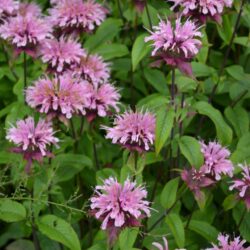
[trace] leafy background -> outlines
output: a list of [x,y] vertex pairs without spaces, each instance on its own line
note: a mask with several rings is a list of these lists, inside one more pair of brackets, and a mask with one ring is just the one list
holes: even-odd
[[[197,204],[191,192],[187,190],[179,177],[179,170],[189,166],[201,167],[203,159],[197,139],[217,140],[232,151],[231,159],[235,165],[245,162],[250,162],[249,103],[250,75],[250,42],[249,38],[250,18],[250,6],[245,2],[238,29],[236,25],[240,9],[241,1],[234,1],[233,8],[224,12],[222,26],[210,21],[202,27],[203,37],[203,47],[192,64],[195,79],[189,78],[176,71],[176,84],[178,92],[176,97],[177,109],[171,109],[169,88],[171,83],[171,72],[167,66],[157,69],[151,68],[150,45],[145,43],[144,39],[152,25],[158,24],[158,15],[165,17],[171,14],[170,5],[163,1],[155,0],[147,1],[147,6],[141,14],[137,12],[132,1],[125,0],[104,2],[110,10],[109,18],[92,34],[84,34],[81,38],[82,45],[92,53],[98,53],[111,63],[112,79],[119,88],[122,96],[122,109],[129,107],[151,111],[157,115],[155,151],[147,153],[144,160],[145,166],[137,176],[137,181],[146,184],[153,209],[152,215],[147,221],[143,221],[143,227],[139,229],[127,229],[122,232],[114,248],[123,250],[136,249],[152,249],[151,245],[153,241],[161,241],[162,235],[167,235],[171,249],[178,247],[192,250],[205,248],[215,241],[219,232],[226,232],[232,235],[240,235],[250,242],[250,213],[246,213],[243,222],[244,204],[236,200],[235,196],[228,188],[230,179],[224,179],[211,190],[206,190],[204,202]],[[24,86],[22,57],[14,58],[12,48],[1,40],[0,61],[0,162],[1,166],[0,175],[0,248],[10,250],[18,249],[32,250],[38,240],[42,250],[73,249],[89,249],[93,250],[106,249],[106,233],[100,230],[100,224],[88,215],[89,198],[93,193],[94,186],[109,176],[114,176],[123,182],[131,172],[127,153],[104,138],[104,133],[100,128],[100,124],[110,124],[109,118],[96,120],[92,129],[85,120],[82,136],[73,136],[72,130],[61,124],[57,134],[61,141],[59,149],[53,148],[55,158],[41,165],[37,164],[33,175],[28,176],[23,172],[25,164],[21,156],[9,153],[10,144],[5,140],[6,128],[28,115],[39,116],[36,112],[25,105],[23,91]],[[46,67],[41,62],[28,57],[28,81],[29,85],[43,73]],[[78,116],[73,121],[76,131],[80,130],[81,120]],[[36,1],[46,10],[50,5],[47,0]],[[173,127],[174,135],[171,139],[170,132]],[[172,159],[169,151],[170,145],[172,149]]]

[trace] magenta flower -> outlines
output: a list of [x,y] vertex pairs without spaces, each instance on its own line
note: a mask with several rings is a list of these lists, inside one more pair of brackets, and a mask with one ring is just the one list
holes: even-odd
[[224,8],[227,7],[231,7],[232,5],[233,0],[169,0],[167,1],[174,2],[174,6],[171,8],[173,9],[177,7],[181,7],[183,10],[184,15],[192,16],[197,17],[200,21],[204,22],[209,18],[216,21],[220,23],[221,21],[221,16]]
[[154,246],[159,250],[169,250],[168,246],[168,242],[166,238],[164,237],[163,236],[164,245],[163,247],[160,243],[156,242],[153,242],[152,245]]
[[57,145],[59,140],[54,136],[53,128],[51,123],[44,120],[40,120],[36,125],[32,117],[29,117],[24,120],[17,121],[16,127],[13,126],[8,130],[6,138],[7,139],[17,145],[17,148],[13,148],[13,152],[17,153],[21,153],[24,155],[24,159],[28,162],[26,166],[26,172],[29,172],[33,160],[42,161],[43,157],[48,156],[46,157],[50,157],[53,155],[46,149],[51,145]]
[[241,165],[242,170],[242,177],[241,179],[237,179],[233,181],[233,185],[231,185],[229,189],[231,190],[236,189],[239,193],[239,197],[244,201],[246,205],[248,210],[250,209],[250,170],[249,166],[245,165],[246,166]]
[[41,57],[43,62],[49,64],[49,70],[53,72],[61,73],[67,69],[74,67],[79,64],[82,56],[86,56],[86,55],[85,51],[81,48],[81,44],[70,38],[60,37],[59,41],[55,39],[49,39],[45,41],[41,48]]
[[31,15],[22,16],[18,15],[19,16],[9,18],[4,24],[0,26],[0,37],[8,41],[15,46],[15,52],[18,54],[24,51],[28,54],[34,57],[36,54],[36,50],[37,46],[41,44],[45,39],[50,37],[52,29],[51,26],[42,19]]
[[98,55],[85,55],[81,60],[80,66],[75,69],[75,72],[80,75],[83,79],[85,79],[94,84],[95,88],[99,84],[101,84],[107,82],[110,77],[110,71],[109,64],[104,62],[102,57]]
[[211,186],[216,182],[208,176],[206,174],[202,169],[198,170],[194,168],[192,168],[189,170],[184,169],[181,173],[181,177],[183,181],[187,184],[188,188],[194,193],[194,195],[197,200],[201,200],[202,198],[202,194],[201,189],[204,188]]
[[244,247],[244,245],[246,242],[245,240],[241,240],[240,237],[237,237],[230,241],[229,239],[229,235],[224,235],[220,233],[218,237],[219,244],[218,245],[212,244],[213,246],[212,248],[208,248],[205,250],[250,250],[250,247]]
[[11,15],[15,14],[19,7],[19,5],[18,1],[14,0],[1,0],[0,3],[0,18],[7,16],[11,16]]
[[221,179],[221,174],[227,175],[230,177],[234,176],[233,175],[234,167],[231,161],[228,159],[230,155],[230,151],[227,149],[221,146],[219,143],[215,142],[211,142],[207,145],[202,141],[200,142],[201,148],[201,152],[203,153],[204,157],[204,165],[200,168],[207,174],[208,174],[217,181]]
[[96,87],[91,84],[88,84],[88,92],[89,96],[87,110],[87,118],[90,123],[97,115],[101,117],[104,117],[110,114],[110,110],[113,109],[117,112],[119,112],[119,107],[118,107],[120,96],[117,89],[112,85],[108,83],[106,83],[100,85]]
[[83,1],[81,0],[61,0],[49,10],[50,16],[50,21],[52,22],[53,26],[58,28],[65,32],[69,32],[77,30],[78,31],[84,31],[88,32],[94,30],[95,27],[100,25],[104,20],[106,18],[107,10],[99,4],[92,0]]
[[152,41],[154,48],[151,55],[159,58],[159,60],[155,62],[155,65],[159,65],[163,60],[167,64],[173,67],[177,67],[186,74],[191,75],[192,71],[191,67],[189,63],[194,56],[197,55],[202,44],[198,38],[202,36],[198,26],[191,20],[187,20],[182,24],[181,17],[176,19],[174,26],[169,20],[165,21],[161,20],[158,26],[153,27],[154,31],[150,31],[151,35],[152,36],[146,37],[145,41]]
[[79,114],[86,115],[85,109],[88,104],[88,84],[85,82],[76,82],[70,75],[66,74],[52,79],[46,77],[35,82],[34,86],[30,86],[26,91],[26,101],[32,108],[36,108],[39,112],[48,114],[50,119],[56,116],[62,121],[67,123],[67,119],[71,119],[73,114]]
[[95,192],[94,196],[90,199],[91,203],[91,212],[98,220],[102,221],[101,230],[107,230],[109,234],[109,240],[112,245],[113,240],[114,241],[121,230],[126,227],[136,227],[140,226],[139,220],[145,217],[145,216],[150,217],[149,201],[145,200],[147,196],[147,192],[143,186],[136,186],[136,182],[131,182],[128,178],[123,185],[118,183],[116,179],[111,177],[105,180],[103,186],[96,186]]
[[153,114],[147,113],[128,111],[121,115],[118,115],[114,121],[114,127],[110,128],[110,127],[103,126],[103,128],[107,130],[106,138],[112,139],[112,143],[116,144],[117,143],[122,145],[122,146],[131,150],[135,150],[139,152],[148,151],[154,143],[155,135],[155,118]]

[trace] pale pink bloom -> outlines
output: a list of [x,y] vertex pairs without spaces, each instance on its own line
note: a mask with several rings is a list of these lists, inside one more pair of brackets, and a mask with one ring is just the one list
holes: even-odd
[[218,245],[216,245],[212,243],[213,247],[212,248],[208,248],[205,250],[250,250],[250,247],[244,247],[244,245],[246,242],[245,240],[241,240],[240,237],[237,237],[232,240],[228,239],[230,238],[229,235],[224,235],[220,233],[218,237],[218,241],[219,241]]
[[17,55],[18,54],[23,51],[24,51],[32,56],[35,56],[35,51],[38,45],[40,45],[47,38],[51,37],[52,27],[42,19],[31,15],[22,16],[18,14],[18,16],[10,18],[6,21],[0,27],[0,37],[8,41],[15,46]]
[[93,86],[95,85],[89,83],[88,86],[88,92],[89,96],[87,110],[87,117],[90,123],[96,116],[104,117],[110,114],[111,109],[113,109],[117,112],[119,112],[119,107],[118,107],[120,96],[117,89],[111,84],[107,83],[102,84],[97,86]]
[[175,24],[171,24],[170,20],[160,20],[159,26],[154,26],[152,32],[150,30],[151,36],[145,38],[145,41],[152,41],[154,48],[152,52],[152,56],[156,56],[160,59],[155,63],[158,64],[163,61],[167,64],[178,68],[185,73],[190,75],[192,70],[188,62],[196,55],[197,55],[201,47],[202,43],[199,39],[202,35],[200,31],[198,26],[191,20],[187,20],[182,24],[181,16],[175,20]]
[[234,167],[232,163],[229,159],[230,155],[231,154],[229,150],[224,147],[222,147],[219,143],[215,142],[209,142],[207,146],[202,140],[200,143],[201,147],[201,151],[204,157],[204,164],[201,168],[205,173],[210,175],[217,180],[217,181],[221,179],[221,174],[227,175],[230,177],[234,176],[233,175]]
[[164,246],[157,242],[153,242],[152,245],[154,246],[159,250],[169,250],[168,246],[168,242],[166,238],[164,237],[163,236]]
[[143,186],[137,186],[136,182],[131,182],[128,178],[123,185],[119,183],[116,179],[111,177],[104,181],[104,185],[100,186],[96,186],[95,193],[91,199],[91,212],[98,220],[102,221],[101,230],[107,230],[109,234],[109,239],[112,243],[119,233],[122,228],[129,227],[136,227],[140,226],[139,220],[145,217],[145,216],[149,217],[150,215],[149,203],[146,199],[147,195],[147,192]]
[[7,16],[11,16],[11,15],[15,14],[19,7],[19,2],[15,0],[1,0],[0,3],[0,18],[3,17]]
[[103,126],[103,128],[107,130],[106,138],[112,139],[112,143],[116,144],[120,144],[125,147],[131,150],[135,150],[139,152],[148,151],[154,143],[155,135],[155,118],[152,114],[147,112],[143,113],[144,112],[138,112],[128,111],[121,115],[118,115],[114,121],[114,127],[110,128],[110,127]]
[[227,7],[231,7],[232,5],[233,0],[169,0],[167,1],[174,2],[174,6],[171,8],[173,9],[177,7],[177,6],[182,8],[183,9],[183,13],[186,15],[194,16],[198,18],[203,22],[205,22],[208,17],[218,22],[220,22],[222,13],[224,8]]
[[245,203],[247,207],[247,209],[250,209],[250,167],[246,165],[245,166],[241,165],[240,167],[241,167],[243,171],[241,172],[242,176],[242,178],[241,179],[237,179],[233,181],[233,185],[231,185],[229,189],[231,190],[236,189],[239,193],[239,195],[240,199],[244,200]]
[[55,39],[47,39],[43,44],[41,47],[41,52],[40,50],[42,61],[49,64],[49,71],[60,73],[61,73],[67,69],[74,67],[79,64],[82,56],[86,56],[86,55],[85,51],[81,48],[81,44],[76,41],[70,37],[69,38],[61,37],[59,40]]
[[49,18],[53,25],[54,26],[59,28],[64,31],[68,32],[76,30],[81,31],[92,31],[95,27],[100,25],[106,17],[107,11],[103,6],[93,0],[89,0],[85,1],[81,0],[61,0],[49,10],[50,18]]
[[35,17],[42,17],[42,10],[39,5],[38,5],[35,3],[20,3],[18,11],[18,14],[22,16],[26,16],[29,15]]
[[87,80],[92,83],[96,86],[103,83],[107,82],[110,77],[110,71],[109,64],[105,62],[104,62],[102,57],[98,55],[87,55],[83,57],[82,57],[81,61],[80,66],[75,69],[75,73],[79,74],[82,78]]
[[8,130],[6,138],[11,142],[12,142],[18,146],[12,150],[14,151],[12,152],[21,153],[24,155],[24,159],[28,161],[28,163],[26,167],[26,171],[29,172],[33,160],[42,161],[42,158],[46,156],[51,157],[51,153],[46,149],[51,145],[57,145],[59,140],[54,136],[54,132],[51,123],[44,120],[40,120],[36,125],[33,117],[29,117],[24,120],[17,121],[16,127],[13,126]]
[[64,116],[68,119],[72,118],[73,114],[78,114],[85,115],[86,113],[85,109],[88,104],[88,83],[84,82],[78,82],[68,74],[65,74],[51,79],[47,77],[39,79],[35,82],[34,86],[30,86],[26,91],[26,101],[32,108],[36,108],[39,112],[48,114],[50,119],[51,118],[58,116],[60,120],[65,121]]

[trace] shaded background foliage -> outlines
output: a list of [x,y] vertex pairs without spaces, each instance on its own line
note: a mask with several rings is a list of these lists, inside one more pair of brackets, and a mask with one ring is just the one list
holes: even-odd
[[[231,159],[235,166],[239,163],[250,163],[249,103],[250,75],[250,43],[249,39],[250,17],[250,6],[246,2],[235,37],[234,31],[242,1],[234,1],[233,8],[227,9],[222,17],[223,21],[222,26],[211,21],[202,27],[203,37],[203,48],[192,63],[194,79],[185,76],[176,71],[177,109],[171,111],[170,98],[171,71],[166,65],[158,69],[150,67],[152,60],[150,56],[151,46],[143,41],[151,26],[158,24],[158,16],[171,16],[170,4],[157,0],[147,1],[147,7],[140,14],[135,8],[132,1],[103,1],[110,11],[107,20],[92,34],[81,34],[80,42],[91,53],[98,53],[111,63],[112,79],[120,89],[123,111],[127,107],[148,110],[157,114],[157,125],[155,151],[146,154],[145,165],[142,173],[138,174],[137,181],[146,183],[153,209],[151,218],[144,221],[142,229],[126,229],[121,234],[115,248],[123,250],[140,248],[151,249],[152,241],[160,241],[162,235],[167,235],[171,249],[175,247],[185,247],[192,250],[208,247],[210,242],[215,241],[219,232],[240,235],[250,242],[250,213],[245,213],[244,204],[236,200],[235,195],[228,188],[230,179],[225,178],[212,189],[206,191],[204,204],[197,204],[191,192],[187,190],[182,196],[185,186],[179,178],[179,170],[191,166],[201,166],[203,159],[197,141],[202,138],[206,141],[218,140],[232,152]],[[73,123],[77,132],[75,138],[72,129],[60,124],[57,134],[61,141],[59,149],[53,148],[54,158],[34,167],[34,174],[29,176],[24,171],[25,163],[20,155],[9,153],[10,144],[5,139],[7,128],[18,120],[30,115],[38,118],[39,114],[25,105],[23,92],[24,86],[22,57],[14,58],[11,47],[1,40],[0,61],[0,150],[0,195],[0,247],[4,249],[34,249],[34,243],[38,239],[42,250],[59,249],[106,249],[106,234],[98,228],[100,224],[88,216],[89,197],[92,195],[94,186],[110,176],[116,177],[123,182],[131,172],[127,157],[127,152],[104,138],[104,132],[99,129],[101,124],[110,124],[109,118],[97,119],[92,127],[85,120],[82,135],[80,135],[81,117],[73,117]],[[42,74],[46,68],[40,61],[28,57],[28,86]],[[49,1],[43,0],[38,2],[45,11],[49,6]],[[171,141],[170,132],[173,127],[175,133]],[[170,144],[172,148],[172,157],[170,157]],[[179,121],[174,123],[174,117]]]

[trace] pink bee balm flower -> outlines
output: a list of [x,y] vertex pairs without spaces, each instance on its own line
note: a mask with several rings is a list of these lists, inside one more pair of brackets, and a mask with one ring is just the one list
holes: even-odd
[[53,145],[57,145],[58,139],[54,135],[51,123],[44,120],[40,120],[36,125],[32,117],[29,117],[24,120],[18,121],[16,127],[13,126],[8,130],[6,138],[11,142],[17,145],[18,147],[13,149],[13,152],[20,153],[24,154],[24,159],[28,161],[26,168],[26,171],[29,172],[33,160],[42,161],[42,158],[46,156],[51,157],[51,153],[47,149],[48,146]]
[[160,243],[156,242],[153,242],[152,245],[154,246],[159,250],[169,250],[168,246],[168,242],[166,238],[164,237],[163,236],[164,245],[163,247]]
[[110,77],[110,71],[109,64],[104,62],[102,57],[97,55],[86,55],[88,56],[84,56],[81,60],[80,66],[75,69],[75,72],[81,76],[82,78],[87,80],[92,83],[96,86],[103,83],[107,82]]
[[29,15],[35,17],[42,17],[42,10],[39,5],[38,5],[34,3],[20,3],[18,11],[18,14],[22,16],[26,16]]
[[51,26],[42,19],[31,15],[22,16],[18,15],[19,16],[9,18],[4,24],[0,26],[0,35],[3,39],[7,40],[14,45],[16,49],[16,53],[18,54],[24,51],[30,55],[35,57],[35,51],[38,45],[40,45],[45,39],[50,37],[52,29]]
[[126,227],[136,227],[140,226],[139,220],[145,216],[150,217],[149,201],[145,200],[147,196],[147,192],[143,186],[136,186],[136,182],[131,182],[128,178],[123,185],[118,183],[116,179],[111,177],[104,181],[104,185],[100,186],[96,186],[95,193],[91,199],[91,212],[98,220],[102,221],[101,230],[107,230],[109,234],[109,240],[111,243],[114,241],[121,230]]
[[18,10],[19,6],[19,5],[18,1],[14,0],[1,0],[0,3],[0,18],[2,17],[9,16],[13,15]]
[[203,152],[204,158],[204,164],[202,168],[206,174],[210,174],[216,180],[220,180],[222,174],[227,175],[230,177],[234,176],[233,175],[234,167],[231,161],[228,159],[230,155],[230,151],[227,149],[221,146],[219,143],[215,142],[210,142],[207,146],[204,142],[200,141],[201,149],[202,154]]
[[169,65],[173,67],[177,67],[186,74],[191,75],[192,71],[189,62],[194,56],[198,54],[199,50],[201,47],[202,43],[199,39],[202,35],[195,23],[190,20],[186,20],[183,24],[181,21],[181,16],[175,20],[175,25],[172,25],[169,20],[161,20],[158,26],[153,27],[153,31],[150,30],[151,36],[145,38],[145,41],[152,41],[154,48],[152,52],[152,56],[156,56],[161,59],[156,62],[156,66],[162,61]]
[[103,117],[107,116],[112,108],[117,112],[119,112],[119,107],[118,107],[120,96],[117,89],[112,85],[108,83],[106,83],[100,85],[96,87],[92,84],[88,84],[88,86],[89,102],[87,108],[88,109],[87,114],[87,119],[88,119],[90,123],[97,115],[101,117]]
[[250,247],[244,247],[244,245],[246,242],[245,240],[241,240],[240,237],[237,237],[230,241],[229,240],[229,235],[227,235],[219,234],[218,239],[219,243],[218,245],[212,244],[213,246],[212,248],[208,248],[205,250],[250,250]]
[[205,22],[207,18],[210,18],[218,22],[221,22],[221,15],[225,7],[231,7],[232,5],[233,0],[169,0],[170,2],[174,2],[174,6],[172,7],[173,9],[177,7],[178,6],[180,6],[183,10],[184,15],[188,15],[197,17],[200,21]]
[[62,0],[57,3],[54,7],[49,10],[50,15],[50,19],[53,25],[66,32],[74,30],[81,31],[92,31],[95,27],[100,25],[104,20],[106,18],[107,10],[99,4],[92,0],[83,1],[81,0]]
[[79,64],[82,56],[86,56],[85,51],[81,48],[81,44],[77,42],[71,38],[66,39],[62,36],[59,40],[59,41],[55,39],[49,39],[45,41],[41,48],[41,57],[43,62],[49,64],[49,69],[50,71],[54,71],[60,73],[66,70],[67,69]]
[[235,189],[238,190],[239,194],[239,197],[244,201],[246,205],[248,210],[250,209],[250,170],[249,166],[242,166],[241,164],[242,172],[242,177],[241,179],[237,179],[233,181],[233,185],[231,185],[229,189],[231,190]]
[[30,86],[26,91],[26,101],[32,108],[36,108],[39,112],[49,114],[50,118],[57,116],[65,123],[65,116],[67,120],[73,117],[71,115],[78,114],[86,115],[85,108],[88,102],[87,99],[89,97],[87,91],[88,91],[88,87],[87,83],[83,82],[76,82],[70,75],[66,74],[52,79],[46,77],[35,82],[34,86]]
[[148,113],[135,112],[131,111],[127,111],[127,112],[123,114],[118,116],[114,121],[114,128],[104,127],[106,126],[102,127],[107,130],[106,138],[111,139],[114,144],[118,143],[131,150],[135,150],[139,152],[148,151],[154,142],[155,136],[155,118],[152,114]]

